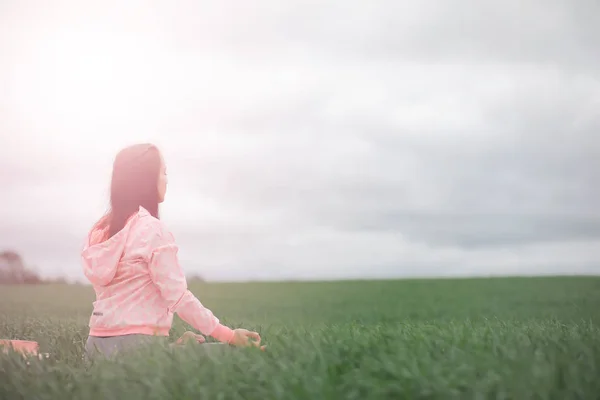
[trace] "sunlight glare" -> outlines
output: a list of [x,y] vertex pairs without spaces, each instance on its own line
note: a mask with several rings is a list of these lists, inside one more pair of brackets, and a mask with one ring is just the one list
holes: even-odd
[[74,32],[65,31],[47,36],[28,51],[32,56],[16,74],[15,95],[19,114],[36,117],[29,119],[30,129],[37,139],[44,139],[47,144],[59,144],[62,150],[87,148],[108,147],[113,151],[115,146],[146,138],[153,123],[151,119],[158,111],[155,99],[158,95],[155,76],[160,57],[157,51],[147,52],[149,42],[142,43],[115,33],[86,30]]

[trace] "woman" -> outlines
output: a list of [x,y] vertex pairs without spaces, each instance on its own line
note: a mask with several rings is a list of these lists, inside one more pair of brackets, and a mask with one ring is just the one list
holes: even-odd
[[[168,337],[174,313],[203,334],[212,336],[218,341],[236,346],[260,346],[260,337],[258,333],[242,329],[232,329],[224,325],[188,290],[185,275],[178,261],[178,249],[173,236],[159,217],[159,204],[163,202],[167,186],[166,168],[159,150],[153,144],[140,144],[123,149],[116,157],[113,167],[110,198],[110,211],[93,226],[82,254],[84,273],[93,285],[96,296],[89,325],[90,329],[85,351],[88,357],[93,357],[97,351],[106,356],[111,356],[114,352],[156,340],[156,336]],[[203,341],[203,337],[199,335],[197,341]]]

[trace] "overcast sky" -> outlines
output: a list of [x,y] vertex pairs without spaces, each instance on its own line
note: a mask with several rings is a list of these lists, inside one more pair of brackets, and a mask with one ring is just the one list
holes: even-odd
[[600,265],[600,2],[596,1],[376,1],[240,1],[117,2],[0,0],[0,248],[17,250],[44,275],[82,278],[79,254],[88,229],[107,207],[111,164],[118,149],[137,142],[154,142],[163,150],[169,170],[169,188],[161,216],[176,236],[184,269],[212,280],[545,274],[599,274]]

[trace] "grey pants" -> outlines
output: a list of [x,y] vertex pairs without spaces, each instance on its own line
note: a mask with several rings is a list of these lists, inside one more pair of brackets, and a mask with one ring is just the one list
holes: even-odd
[[162,344],[166,344],[168,339],[167,337],[144,335],[145,334],[132,334],[127,335],[108,337],[103,337],[89,336],[86,343],[85,350],[85,358],[89,361],[95,359],[99,356],[106,358],[112,358],[118,354],[128,351],[137,349],[145,345],[161,343]]
[[[168,341],[168,337],[158,336],[153,336],[141,334],[124,335],[109,337],[104,337],[88,336],[85,348],[85,360],[91,361],[100,357],[109,359],[125,352],[138,349],[146,345],[157,344],[161,344],[167,346]],[[209,356],[217,356],[223,352],[228,350],[230,346],[223,343],[214,342],[212,343],[204,343],[199,346],[207,352],[205,354]],[[168,347],[173,347],[175,343],[171,343]]]

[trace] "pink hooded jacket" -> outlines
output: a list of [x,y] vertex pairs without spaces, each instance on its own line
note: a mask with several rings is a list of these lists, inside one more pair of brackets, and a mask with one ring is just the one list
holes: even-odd
[[90,233],[82,254],[84,273],[92,284],[96,293],[96,300],[93,304],[93,311],[90,321],[90,336],[115,336],[131,334],[140,334],[168,336],[175,311],[185,321],[205,335],[209,335],[222,342],[230,342],[233,337],[233,331],[220,323],[210,310],[204,307],[201,303],[188,289],[186,279],[177,257],[178,248],[173,236],[161,221],[155,218],[141,206],[139,211],[130,218],[122,230],[107,240],[103,240],[106,231],[94,228]]

